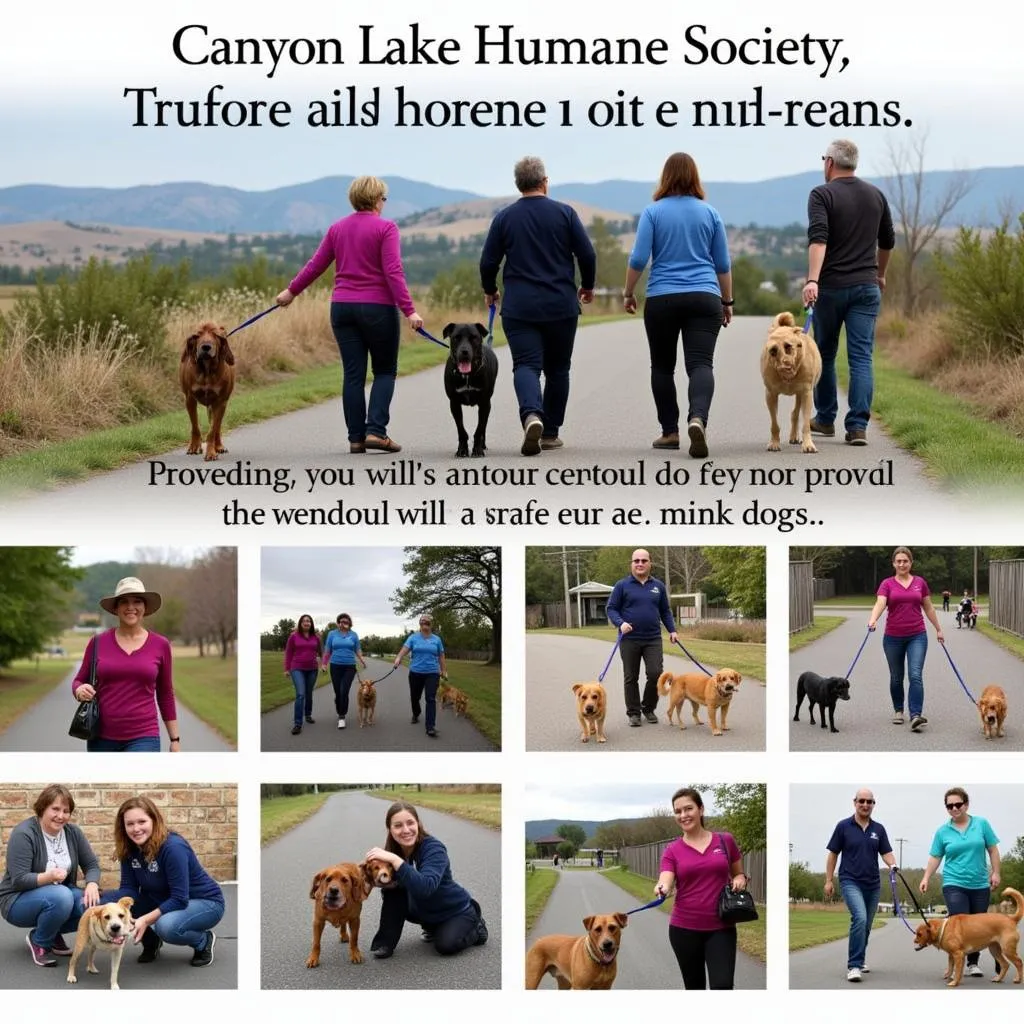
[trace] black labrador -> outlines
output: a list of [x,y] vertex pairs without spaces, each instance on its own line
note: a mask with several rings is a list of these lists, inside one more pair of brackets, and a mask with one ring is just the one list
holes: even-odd
[[486,449],[486,429],[498,372],[498,361],[493,349],[484,342],[488,331],[481,323],[449,323],[444,327],[442,337],[449,340],[450,352],[444,372],[444,386],[458,434],[456,457],[469,457],[468,435],[463,422],[463,406],[478,406],[478,421],[473,440],[472,457],[483,457]]
[[820,705],[820,725],[823,730],[826,726],[825,713],[827,707],[829,715],[831,733],[839,732],[834,723],[834,712],[838,700],[850,700],[850,681],[842,677],[824,677],[807,670],[799,676],[797,686],[797,700],[793,721],[799,721],[799,713],[802,702],[807,696],[810,724],[814,725],[814,705]]

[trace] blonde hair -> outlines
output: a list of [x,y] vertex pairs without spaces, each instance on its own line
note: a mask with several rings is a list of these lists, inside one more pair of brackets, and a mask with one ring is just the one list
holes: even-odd
[[375,209],[377,203],[387,195],[387,185],[380,179],[373,176],[360,176],[353,180],[349,188],[348,197],[350,203],[355,211],[371,211]]

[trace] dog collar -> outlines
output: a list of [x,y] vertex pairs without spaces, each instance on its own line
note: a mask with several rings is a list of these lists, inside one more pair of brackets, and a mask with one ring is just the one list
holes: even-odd
[[614,960],[617,953],[617,949],[613,954],[611,960],[605,960],[599,957],[592,945],[589,935],[585,940],[585,949],[589,957],[596,963],[601,966],[609,966]]
[[935,944],[941,948],[941,944],[945,928],[949,920],[948,916],[942,920],[943,921],[940,927],[940,930]]

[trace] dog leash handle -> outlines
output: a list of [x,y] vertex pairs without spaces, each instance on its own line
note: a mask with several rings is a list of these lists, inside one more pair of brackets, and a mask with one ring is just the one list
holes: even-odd
[[664,893],[652,901],[642,906],[638,907],[626,912],[629,915],[639,912],[661,905],[667,898],[667,894]]
[[493,347],[493,328],[496,312],[496,304],[492,302],[488,306],[489,311],[487,332],[487,343],[489,347]]
[[808,306],[806,312],[806,317],[803,329],[803,333],[807,334],[810,333],[813,321],[813,306]]

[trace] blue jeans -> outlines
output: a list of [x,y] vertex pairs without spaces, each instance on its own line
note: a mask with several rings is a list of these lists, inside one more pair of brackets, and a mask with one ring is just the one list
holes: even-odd
[[48,950],[52,948],[56,936],[60,933],[75,932],[84,909],[84,890],[60,884],[48,884],[19,894],[11,906],[7,916],[8,923],[16,927],[31,927],[30,938],[35,944]]
[[[151,927],[162,940],[170,945],[190,946],[194,949],[200,949],[206,946],[205,932],[213,928],[223,917],[225,910],[224,904],[218,901],[207,899],[190,899],[186,908],[161,915]],[[133,908],[134,913],[141,913],[137,908]]]
[[99,737],[87,741],[87,752],[160,752],[160,739],[158,735],[142,737],[128,740],[115,740]]
[[[339,349],[343,370],[342,405],[350,442],[362,442],[367,434],[385,438],[390,417],[390,405],[394,390],[400,337],[400,322],[398,309],[394,306],[376,303],[332,302],[330,309],[331,326]],[[372,368],[373,378],[367,407],[365,392],[368,358]]]
[[838,411],[838,401],[835,364],[841,329],[845,325],[847,352],[850,374],[848,397],[849,408],[845,420],[846,431],[865,430],[869,422],[873,393],[873,369],[872,362],[875,326],[881,303],[881,291],[877,284],[861,284],[846,288],[820,289],[814,309],[814,323],[815,339],[822,357],[822,374],[814,390],[815,418],[820,425],[834,424]]
[[[942,891],[949,915],[958,914],[970,914],[987,913],[989,906],[991,892],[990,888],[974,889],[968,889],[960,886],[944,885]],[[967,965],[978,965],[980,957],[980,950],[967,954]]]
[[883,640],[883,650],[890,669],[890,692],[894,711],[902,711],[904,707],[904,665],[909,676],[908,699],[911,718],[922,714],[924,697],[923,668],[928,644],[926,631],[911,636],[903,637],[884,635]]
[[866,888],[851,880],[839,879],[842,895],[851,916],[849,936],[847,969],[862,968],[865,962],[867,945],[880,896],[880,887]]
[[[578,321],[577,317],[550,321],[534,322],[502,315],[502,324],[513,360],[513,383],[518,403],[521,423],[531,414],[539,415],[543,422],[542,437],[556,438],[563,423],[569,394],[571,360]],[[546,379],[542,390],[540,380],[542,371]]]
[[294,705],[294,723],[297,727],[303,724],[303,714],[308,717],[312,716],[313,693],[316,685],[318,670],[314,669],[309,670],[291,669],[290,674],[296,694]]
[[415,672],[410,670],[408,674],[412,712],[414,716],[419,716],[421,709],[421,698],[425,698],[425,729],[429,731],[434,729],[436,724],[436,695],[439,687],[440,673],[425,673]]

